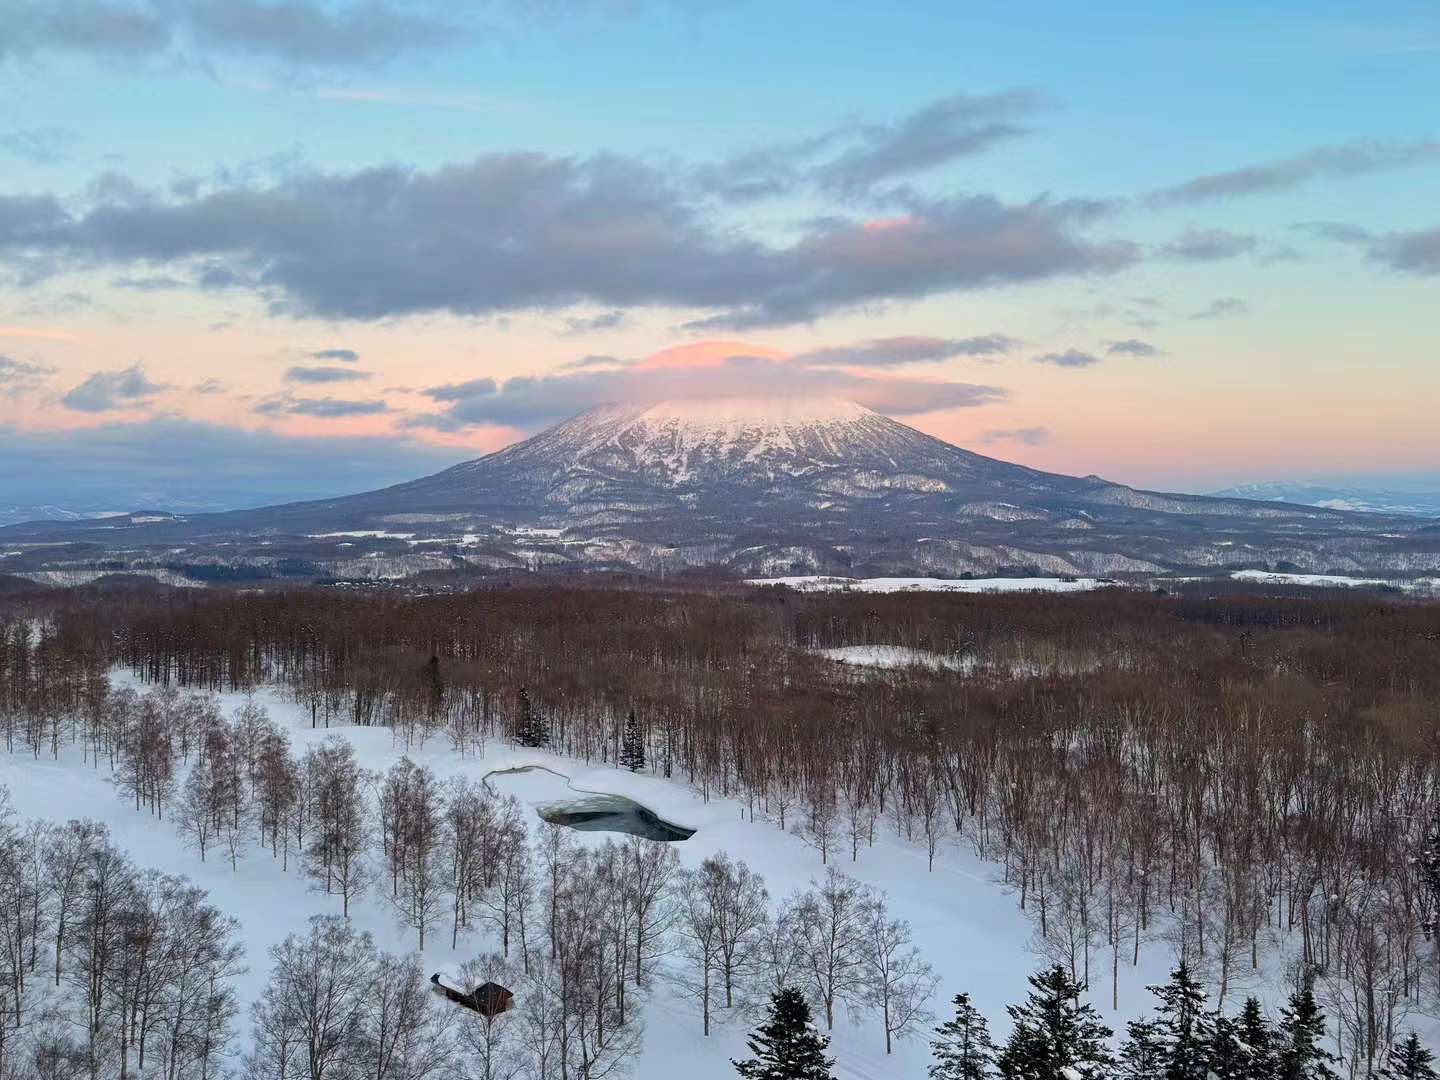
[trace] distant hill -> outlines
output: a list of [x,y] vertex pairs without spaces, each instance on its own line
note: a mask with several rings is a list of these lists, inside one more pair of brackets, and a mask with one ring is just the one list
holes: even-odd
[[1409,514],[1440,519],[1440,488],[1432,492],[1400,492],[1379,490],[1361,487],[1280,481],[1271,481],[1234,486],[1213,493],[1216,497],[1253,499],[1286,502],[1332,509],[1378,513]]

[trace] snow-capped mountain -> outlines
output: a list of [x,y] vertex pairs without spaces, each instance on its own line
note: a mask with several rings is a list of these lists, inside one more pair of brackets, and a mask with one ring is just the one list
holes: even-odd
[[[0,530],[0,544],[21,552],[18,562],[0,563],[0,573],[43,559],[50,570],[124,550],[130,567],[241,566],[349,577],[399,577],[429,570],[549,566],[667,569],[713,564],[751,576],[796,572],[1105,574],[1245,566],[1314,571],[1407,571],[1440,568],[1440,529],[1413,518],[1357,514],[1289,503],[1149,492],[1106,481],[1041,472],[964,450],[849,401],[822,398],[757,400],[729,398],[614,405],[592,409],[503,450],[408,483],[353,496],[243,511],[165,518],[144,514],[98,522],[42,523]],[[24,543],[71,541],[71,548],[31,550]]]
[[1217,497],[1253,499],[1287,502],[1331,509],[1378,513],[1410,514],[1427,517],[1440,517],[1440,485],[1433,491],[1396,492],[1349,485],[1273,481],[1238,485],[1214,493]]

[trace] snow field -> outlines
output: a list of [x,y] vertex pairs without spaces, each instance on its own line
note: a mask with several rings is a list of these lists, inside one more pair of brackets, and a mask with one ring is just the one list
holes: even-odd
[[[312,914],[339,914],[340,898],[313,891],[293,860],[289,872],[254,842],[235,872],[220,852],[204,861],[183,843],[170,820],[159,821],[116,794],[107,768],[83,763],[78,746],[63,750],[59,760],[0,754],[0,777],[21,816],[58,822],[87,816],[104,822],[138,866],[187,876],[209,893],[211,902],[240,921],[248,969],[235,983],[242,1006],[238,1046],[249,1046],[249,1006],[269,980],[268,949],[292,933],[303,932]],[[989,1019],[998,1042],[1009,1031],[1004,1006],[1024,999],[1027,976],[1042,963],[1028,948],[1034,929],[1013,895],[996,884],[996,869],[953,841],[945,843],[930,873],[923,847],[897,839],[890,823],[880,820],[874,844],[852,865],[847,847],[833,857],[841,870],[887,893],[892,916],[910,921],[916,943],[941,978],[931,1006],[940,1021],[954,992],[968,991]],[[558,755],[491,742],[482,756],[461,757],[440,737],[408,754],[442,778],[466,774],[533,808],[575,796],[576,790],[625,795],[669,821],[697,830],[694,837],[674,847],[687,868],[722,850],[764,877],[774,904],[824,873],[818,853],[762,816],[751,821],[742,801],[699,795],[681,781],[590,765]],[[645,1005],[645,1044],[634,1073],[643,1080],[719,1080],[735,1076],[729,1059],[748,1056],[744,1041],[754,1017],[718,1015],[710,1037],[703,1038],[697,1005],[662,979],[653,982]],[[887,1059],[880,1024],[867,1015],[857,1024],[838,1014],[832,1047],[839,1077],[854,1080],[924,1077],[929,1064],[928,1035],[901,1043]],[[383,772],[406,753],[387,728],[311,728],[308,711],[268,687],[253,696],[290,735],[295,755],[335,733],[350,741],[363,768]],[[1164,980],[1170,959],[1164,944],[1147,946],[1136,970],[1121,962],[1118,1012],[1110,1011],[1109,953],[1093,952],[1093,1000],[1112,1027],[1122,1031],[1125,1019],[1151,1007],[1145,984]],[[374,934],[378,947],[397,954],[414,950],[414,931],[401,926],[382,894],[368,893],[350,908],[356,927]],[[422,960],[427,971],[453,967],[498,944],[489,933],[471,933],[453,950],[447,927],[429,936]],[[247,699],[240,693],[219,695],[227,715]],[[607,834],[574,832],[581,845],[602,845]],[[117,673],[115,683],[145,689],[127,674]]]

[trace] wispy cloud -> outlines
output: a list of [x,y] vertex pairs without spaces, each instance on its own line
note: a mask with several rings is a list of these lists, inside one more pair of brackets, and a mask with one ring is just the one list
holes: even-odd
[[991,429],[981,433],[980,442],[987,445],[1004,442],[1011,442],[1034,446],[1043,444],[1051,440],[1052,434],[1048,428],[1041,426],[1024,427],[1005,429]]
[[0,133],[0,149],[35,162],[48,163],[60,160],[68,154],[75,140],[75,134],[67,129],[52,126],[11,130]]
[[168,389],[166,385],[153,382],[144,372],[141,364],[137,363],[123,370],[95,372],[60,398],[61,404],[72,410],[90,413],[96,413],[137,406]]
[[1231,297],[1213,299],[1210,304],[1188,316],[1189,320],[1206,320],[1233,317],[1249,313],[1250,305],[1242,299]]
[[1078,369],[1093,366],[1102,362],[1099,356],[1074,348],[1070,348],[1063,351],[1046,353],[1032,358],[1035,363],[1043,364],[1071,369]]
[[1148,200],[1155,205],[1201,203],[1260,193],[1292,189],[1312,179],[1346,177],[1410,167],[1440,163],[1440,139],[1425,138],[1416,140],[1359,139],[1347,143],[1316,147],[1292,156],[1267,162],[1199,176],[1183,183],[1152,192]]
[[1106,350],[1109,355],[1125,355],[1148,358],[1163,355],[1163,351],[1156,346],[1142,340],[1131,338],[1108,343]]
[[826,347],[799,353],[791,358],[792,363],[820,366],[893,367],[915,363],[941,361],[958,357],[990,358],[1013,351],[1021,342],[1002,334],[994,333],[964,338],[949,338],[913,335],[872,339],[848,345]]
[[300,416],[319,419],[336,419],[380,415],[390,411],[389,405],[382,399],[350,400],[330,398],[298,398],[285,394],[267,399],[254,406],[252,411],[260,415],[273,417],[286,416]]
[[373,373],[344,368],[307,366],[295,366],[287,370],[285,376],[286,382],[309,384],[331,384],[369,380]]
[[1258,243],[1256,236],[1216,228],[1202,229],[1191,228],[1186,230],[1172,241],[1158,249],[1162,257],[1191,262],[1204,262],[1228,259],[1253,251]]
[[483,424],[500,424],[528,428],[559,420],[596,406],[613,402],[725,397],[841,397],[892,415],[913,415],[944,409],[975,407],[1007,399],[1007,392],[1001,387],[951,380],[911,378],[889,374],[873,376],[808,363],[802,359],[771,359],[750,355],[734,355],[698,366],[657,366],[629,364],[615,369],[582,369],[554,374],[516,377],[501,381],[487,377],[429,387],[423,392],[444,410],[404,418],[402,426],[456,430]]

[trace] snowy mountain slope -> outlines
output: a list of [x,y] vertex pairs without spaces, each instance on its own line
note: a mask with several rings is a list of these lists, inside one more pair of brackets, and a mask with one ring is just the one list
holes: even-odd
[[[252,510],[161,519],[145,514],[99,522],[40,523],[0,530],[4,545],[69,542],[74,548],[24,558],[26,570],[75,568],[74,561],[121,554],[130,560],[221,558],[228,564],[289,556],[331,577],[393,577],[450,567],[623,567],[654,571],[715,564],[751,576],[836,572],[893,575],[1017,574],[1086,575],[1248,567],[1307,572],[1420,572],[1440,568],[1440,540],[1413,517],[1365,515],[1289,503],[1142,491],[1095,476],[1075,477],[1039,471],[967,451],[848,401],[830,398],[731,398],[622,404],[594,408],[506,449],[417,480],[363,494]],[[365,560],[384,560],[371,574]]]
[[1427,492],[1422,491],[1396,492],[1356,486],[1275,481],[1239,485],[1214,493],[1219,497],[1267,500],[1314,506],[1331,509],[1394,514],[1412,514],[1430,518],[1440,517],[1440,490]]

